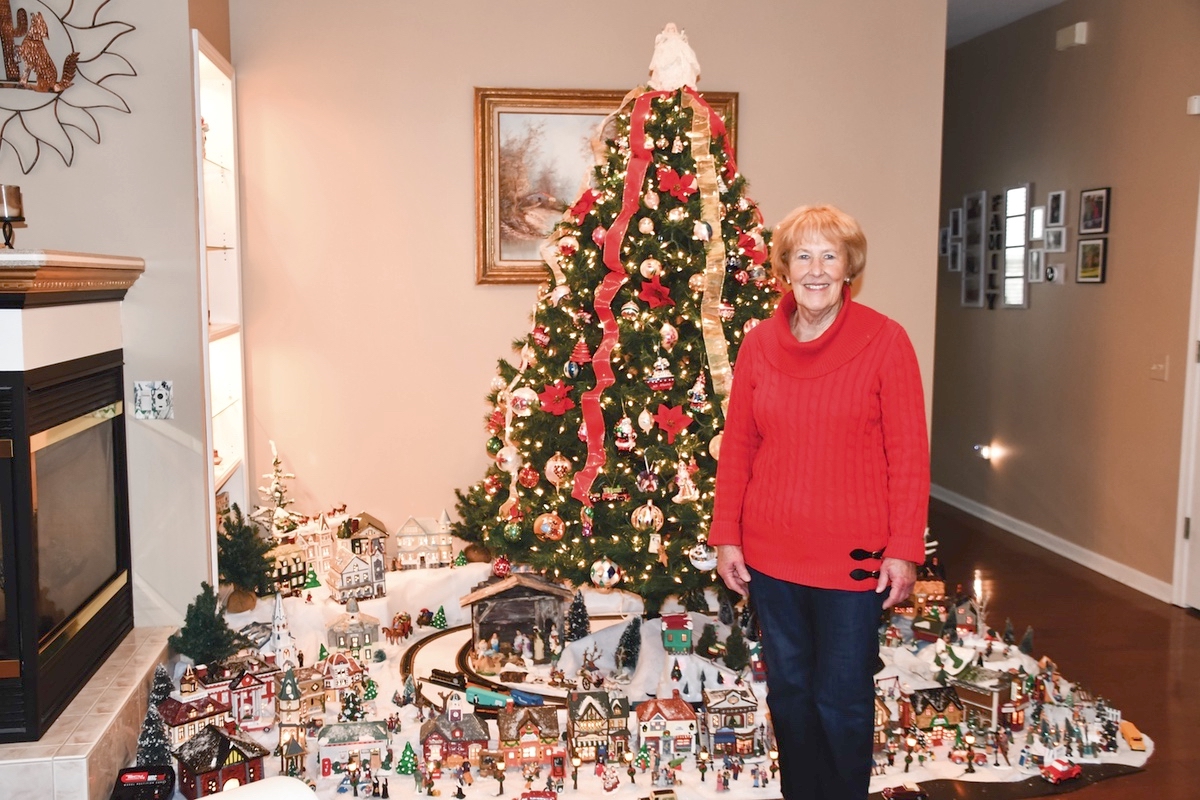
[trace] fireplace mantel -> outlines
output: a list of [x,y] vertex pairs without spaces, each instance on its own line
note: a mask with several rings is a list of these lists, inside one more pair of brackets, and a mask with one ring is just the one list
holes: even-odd
[[145,263],[142,258],[43,250],[0,249],[0,308],[18,308],[122,300],[128,290],[144,271]]

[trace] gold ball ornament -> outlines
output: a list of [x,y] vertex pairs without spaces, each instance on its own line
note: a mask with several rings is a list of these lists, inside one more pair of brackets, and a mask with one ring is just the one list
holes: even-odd
[[639,218],[638,227],[639,232],[645,235],[650,235],[654,233],[654,223],[652,219],[648,217]]
[[688,217],[688,212],[686,208],[682,207],[674,207],[667,213],[668,220],[677,222],[682,221]]
[[643,277],[649,279],[662,274],[662,264],[659,260],[652,258],[648,258],[641,262],[639,270]]
[[631,515],[631,523],[636,530],[643,531],[652,530],[656,532],[661,530],[665,521],[663,511],[653,504],[653,500],[647,500],[646,504],[635,509]]
[[556,489],[560,488],[570,480],[573,471],[570,460],[561,454],[561,452],[557,452],[547,460],[544,473],[547,479]]
[[653,415],[648,409],[644,409],[639,415],[637,420],[639,428],[645,433],[649,433],[655,427],[655,420]]
[[704,287],[704,283],[705,279],[703,273],[696,273],[689,278],[688,283],[689,289],[694,292],[701,292]]
[[717,433],[709,442],[708,450],[713,459],[719,461],[719,457],[723,435],[723,433]]
[[647,208],[651,210],[656,210],[659,206],[660,199],[657,193],[650,189],[644,196],[644,202]]
[[493,392],[499,392],[506,388],[507,383],[501,375],[497,374],[492,380],[490,385]]
[[533,532],[538,539],[545,541],[558,541],[562,539],[566,529],[565,523],[556,513],[545,513],[538,516],[533,523]]

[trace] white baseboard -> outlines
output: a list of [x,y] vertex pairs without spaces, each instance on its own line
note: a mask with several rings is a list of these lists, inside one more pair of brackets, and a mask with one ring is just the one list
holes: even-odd
[[1043,547],[1165,603],[1173,603],[1173,588],[1171,584],[1092,551],[1033,525],[996,510],[935,484],[931,488],[931,496],[1033,543]]

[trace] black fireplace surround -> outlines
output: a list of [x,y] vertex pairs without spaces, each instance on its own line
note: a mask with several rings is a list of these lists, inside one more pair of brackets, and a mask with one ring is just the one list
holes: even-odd
[[0,743],[39,739],[133,626],[122,356],[120,349],[23,372],[0,372],[0,730]]

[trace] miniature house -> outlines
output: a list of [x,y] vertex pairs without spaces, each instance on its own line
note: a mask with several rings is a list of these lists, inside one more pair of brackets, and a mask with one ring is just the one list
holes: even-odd
[[341,703],[345,692],[349,690],[359,691],[366,676],[364,667],[350,655],[344,652],[336,652],[331,654],[317,666],[323,678],[326,702],[334,702]]
[[630,708],[626,697],[600,690],[590,691],[573,691],[569,693],[567,707],[567,737],[573,754],[585,761],[610,760],[619,758],[629,747],[630,733],[628,725]]
[[380,621],[375,617],[360,612],[357,601],[352,598],[347,601],[346,611],[334,620],[327,628],[327,642],[331,650],[347,650],[354,658],[368,661],[372,658],[380,633]]
[[963,704],[967,721],[977,727],[995,731],[1000,723],[1008,721],[1019,713],[1023,721],[1023,711],[1026,704],[1020,701],[1019,687],[1015,685],[1011,674],[983,668],[974,667],[949,682]]
[[327,575],[332,566],[337,547],[335,543],[334,527],[324,514],[297,529],[297,540],[304,548],[304,558],[309,569],[319,576]]
[[518,768],[527,765],[550,765],[556,754],[561,754],[560,733],[557,712],[554,708],[546,706],[536,707],[515,707],[511,701],[497,714],[499,748],[502,755],[505,769]]
[[386,527],[377,518],[365,513],[362,513],[350,520],[352,533],[348,541],[350,552],[367,562],[369,566],[370,581],[372,590],[371,597],[381,597],[386,595],[386,552],[387,534]]
[[269,751],[252,741],[235,735],[213,725],[207,725],[175,752],[179,767],[179,791],[190,800],[215,794],[224,790],[260,780],[263,776],[263,760]]
[[230,706],[236,723],[242,727],[251,729],[265,727],[271,723],[274,713],[275,676],[282,671],[254,654],[240,654],[229,659],[216,670],[198,669],[196,675],[207,694],[220,702]]
[[758,707],[757,699],[749,686],[718,690],[707,690],[703,692],[705,710],[704,731],[708,738],[708,750],[714,754],[744,755],[754,753],[755,727],[755,717]]
[[271,549],[265,556],[272,562],[272,578],[274,587],[277,591],[289,596],[299,594],[303,590],[307,577],[307,563],[305,557],[305,546],[295,540],[282,543]]
[[279,733],[279,748],[282,774],[299,774],[305,772],[304,757],[307,753],[307,728],[305,724],[307,715],[305,711],[298,681],[293,669],[288,669],[281,679],[276,694],[276,715]]
[[551,631],[561,641],[563,633],[562,624],[566,608],[573,595],[569,590],[532,573],[514,573],[503,579],[494,577],[476,586],[472,592],[461,598],[461,606],[472,606],[472,642],[491,641],[495,635],[503,653],[504,645],[511,649],[518,632],[534,641],[533,650],[535,663],[547,663],[550,659],[550,647],[546,645],[551,639]]
[[378,770],[388,747],[389,735],[386,724],[381,721],[369,721],[331,723],[321,728],[318,733],[319,759],[322,774],[327,774],[327,770],[335,763],[344,765],[353,760],[373,771]]
[[193,737],[207,725],[215,725],[224,729],[232,724],[232,712],[228,703],[222,703],[204,694],[200,693],[185,697],[168,696],[157,706],[167,728],[169,742],[172,749],[177,749]]
[[662,644],[667,653],[671,655],[692,653],[693,643],[693,624],[689,613],[685,613],[663,614],[661,618],[662,630]]
[[[315,666],[298,667],[293,670],[300,693],[300,705],[301,719],[306,722],[310,719],[317,717],[325,712],[327,698],[325,688],[325,677],[322,667],[324,662]],[[277,694],[282,687],[282,678],[277,678]]]
[[425,762],[439,762],[443,767],[456,768],[466,760],[478,767],[480,754],[488,745],[490,739],[485,722],[473,712],[465,711],[463,696],[456,692],[448,697],[443,711],[423,724],[419,735]]
[[362,555],[358,555],[340,547],[336,551],[330,568],[325,578],[331,597],[342,604],[351,599],[372,599],[375,595],[375,583],[373,579],[373,571],[370,561]]
[[679,756],[692,756],[698,752],[699,735],[697,715],[691,704],[683,700],[677,691],[669,698],[646,700],[639,704],[636,711],[641,744],[651,752],[670,759]]
[[411,569],[445,567],[450,566],[453,560],[453,542],[450,530],[450,521],[448,513],[444,509],[440,519],[409,517],[396,533],[397,554],[396,563],[399,569]]
[[299,662],[298,649],[291,634],[285,612],[281,594],[277,592],[275,598],[275,605],[269,638],[258,647],[259,654],[269,663],[282,670],[297,666]]
[[956,726],[965,720],[964,706],[955,689],[949,686],[915,690],[902,699],[900,709],[900,721],[901,727],[907,728],[913,725],[923,730],[930,730],[936,717],[942,717],[948,726]]

